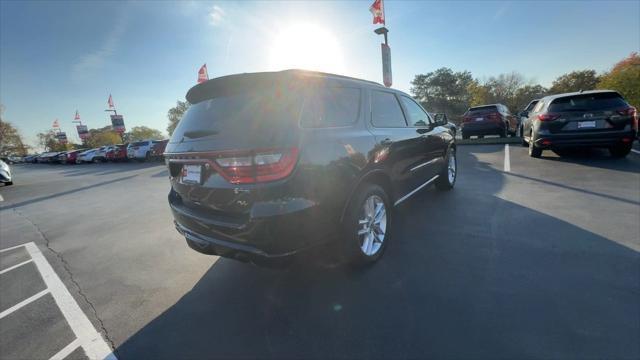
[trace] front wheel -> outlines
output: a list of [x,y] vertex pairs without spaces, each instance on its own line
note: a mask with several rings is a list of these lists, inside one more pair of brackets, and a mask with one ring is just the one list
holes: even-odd
[[456,181],[457,175],[457,165],[456,152],[453,147],[449,152],[447,158],[446,165],[440,173],[435,183],[436,189],[443,191],[451,190],[454,186]]
[[359,190],[351,204],[344,223],[345,251],[349,262],[354,265],[363,265],[372,264],[380,258],[389,240],[390,211],[391,207],[386,193],[383,188],[375,184],[366,184]]
[[616,158],[623,158],[627,156],[630,152],[632,148],[631,144],[627,144],[629,145],[619,145],[611,147],[609,149],[611,155]]

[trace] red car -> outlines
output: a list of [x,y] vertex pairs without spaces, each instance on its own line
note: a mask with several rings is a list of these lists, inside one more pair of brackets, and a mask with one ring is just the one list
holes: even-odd
[[74,164],[78,163],[77,158],[79,153],[80,153],[86,150],[87,149],[82,149],[78,150],[74,150],[66,152],[65,154],[60,156],[60,162],[64,164]]
[[169,140],[168,139],[164,140],[154,141],[151,152],[151,158],[155,160],[161,160],[165,157],[163,155],[166,147]]
[[127,155],[127,145],[129,144],[117,144],[112,147],[108,152],[107,150],[106,157],[107,161],[126,161],[128,160]]

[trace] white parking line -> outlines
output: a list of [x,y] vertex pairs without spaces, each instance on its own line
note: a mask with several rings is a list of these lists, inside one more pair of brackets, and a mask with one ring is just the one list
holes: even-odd
[[1,319],[7,316],[17,310],[27,305],[32,302],[49,293],[49,289],[45,289],[34,295],[9,308],[5,310],[0,313],[0,319]]
[[78,339],[76,339],[66,346],[56,354],[49,359],[50,360],[62,360],[65,358],[80,346],[80,343]]
[[78,340],[85,351],[86,356],[91,359],[103,359],[118,360],[115,356],[100,334],[95,329],[74,299],[36,245],[32,242],[25,244],[25,246],[41,274],[44,281],[61,311]]
[[4,201],[4,199],[0,193],[0,202]]
[[23,247],[27,244],[25,243],[26,244],[22,244],[6,248],[2,249],[0,249],[0,253],[1,253],[13,250],[18,248]]
[[640,151],[633,149],[631,149],[632,152],[638,154],[640,154]]
[[510,172],[510,161],[509,144],[505,144],[504,157],[504,172]]
[[12,266],[0,271],[0,275],[10,271],[21,266],[29,263],[33,261],[30,259],[28,260],[27,260],[18,264]]

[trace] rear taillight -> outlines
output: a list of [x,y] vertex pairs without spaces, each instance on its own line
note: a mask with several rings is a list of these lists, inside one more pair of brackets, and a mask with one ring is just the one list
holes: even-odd
[[538,114],[537,116],[540,121],[553,121],[559,118],[560,116],[559,114],[547,113],[541,113],[543,114]]
[[462,118],[462,122],[465,123],[469,122],[473,119],[470,117],[466,116]]
[[486,114],[486,118],[490,120],[497,121],[501,120],[501,115],[498,113],[491,113],[487,115]]
[[279,180],[284,178],[290,175],[297,161],[299,149],[295,148],[240,151],[231,153],[224,153],[217,156],[214,160],[218,171],[228,182],[235,184],[246,184]]
[[638,120],[636,108],[632,107],[627,107],[629,108],[621,109],[616,111],[619,115],[626,116],[631,116],[633,129],[637,131],[638,129]]

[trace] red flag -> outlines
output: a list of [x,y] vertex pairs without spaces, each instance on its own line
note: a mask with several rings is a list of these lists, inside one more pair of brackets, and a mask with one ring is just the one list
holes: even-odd
[[52,125],[53,128],[59,128],[59,123],[58,119],[55,119]]
[[74,120],[80,120],[80,116],[78,111],[77,109],[75,115]]
[[110,109],[113,108],[114,108],[114,104],[112,99],[112,95],[110,93],[108,100],[108,105]]
[[200,83],[204,82],[208,80],[209,80],[206,63],[200,68],[200,69],[198,72],[198,77],[197,82]]
[[384,0],[375,0],[373,4],[370,6],[369,10],[373,15],[374,16],[373,20],[373,24],[385,24],[384,6],[383,1]]

